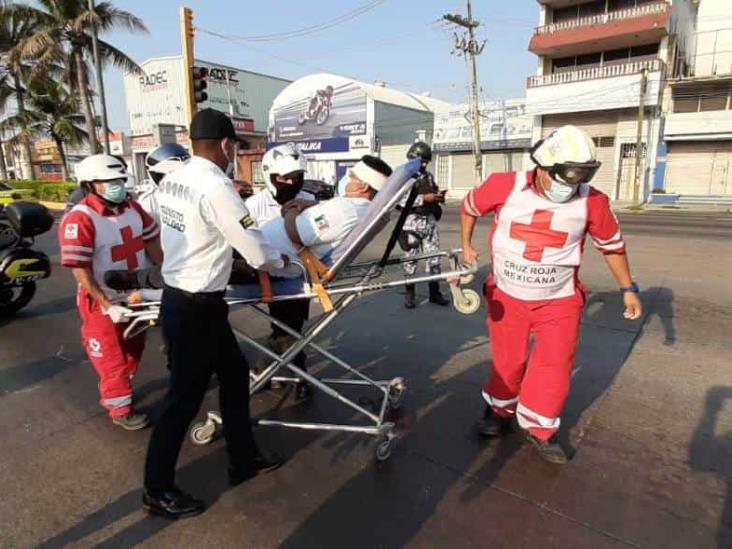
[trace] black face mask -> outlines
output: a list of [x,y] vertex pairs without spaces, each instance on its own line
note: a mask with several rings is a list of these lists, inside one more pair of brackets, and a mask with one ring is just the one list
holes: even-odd
[[274,181],[272,183],[276,190],[275,199],[278,203],[282,205],[291,200],[295,199],[303,187],[304,177],[303,172],[296,175],[288,176],[289,183],[286,183]]

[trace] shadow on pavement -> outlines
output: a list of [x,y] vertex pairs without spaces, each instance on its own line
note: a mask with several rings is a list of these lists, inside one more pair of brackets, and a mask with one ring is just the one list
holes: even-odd
[[708,391],[704,410],[694,433],[689,450],[689,464],[693,470],[712,473],[723,479],[726,485],[726,494],[725,501],[720,519],[717,540],[719,549],[732,547],[732,430],[728,430],[720,435],[717,435],[720,414],[728,400],[732,402],[732,386],[715,386]]

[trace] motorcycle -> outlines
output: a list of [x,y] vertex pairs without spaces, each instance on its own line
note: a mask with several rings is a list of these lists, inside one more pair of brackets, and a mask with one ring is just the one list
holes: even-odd
[[29,303],[36,292],[36,281],[50,277],[51,272],[50,260],[46,254],[33,249],[34,238],[50,230],[53,225],[54,220],[48,209],[39,204],[18,201],[4,207],[0,205],[0,318],[12,316]]
[[311,107],[300,115],[298,122],[299,125],[303,125],[306,122],[314,119],[317,126],[320,126],[326,123],[330,115],[332,104],[332,96],[324,96],[323,98],[319,97],[315,106]]

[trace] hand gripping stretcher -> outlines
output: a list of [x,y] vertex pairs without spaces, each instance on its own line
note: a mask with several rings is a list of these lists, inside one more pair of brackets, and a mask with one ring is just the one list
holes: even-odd
[[[459,249],[409,257],[408,261],[424,261],[438,256],[449,267],[441,273],[405,278],[400,267],[398,277],[389,279],[388,274],[407,260],[399,258],[390,258],[409,210],[417,195],[414,176],[421,165],[417,159],[398,167],[375,197],[364,216],[344,240],[333,250],[331,263],[327,267],[305,249],[301,255],[304,279],[286,279],[270,281],[260,275],[260,285],[237,286],[233,297],[225,298],[229,305],[247,305],[292,336],[294,343],[280,355],[239,330],[233,330],[239,338],[272,360],[261,372],[251,374],[250,391],[252,395],[267,387],[271,379],[289,382],[302,380],[356,412],[364,423],[352,424],[299,422],[260,418],[256,420],[257,425],[302,429],[360,433],[377,437],[376,457],[380,462],[390,457],[395,437],[395,424],[387,420],[387,411],[400,407],[406,388],[405,382],[400,376],[389,380],[374,380],[314,342],[358,297],[365,293],[417,283],[445,280],[449,282],[454,306],[460,313],[471,314],[477,311],[481,302],[479,294],[473,290],[461,288],[473,280],[477,267],[461,265]],[[265,302],[305,299],[319,299],[324,311],[303,333],[299,333],[271,316],[261,307]],[[306,347],[344,370],[346,375],[341,378],[321,378],[292,364],[293,359]],[[406,194],[408,199],[393,229],[381,259],[356,263],[357,259],[388,223],[390,215]],[[132,337],[156,323],[161,308],[158,300],[129,306],[133,309],[125,336]],[[205,421],[192,425],[190,439],[197,444],[208,444],[222,421],[219,412],[209,412]],[[354,386],[374,389],[379,396],[378,405],[370,410],[343,394],[340,389]],[[283,372],[289,372],[289,377],[277,377]]]

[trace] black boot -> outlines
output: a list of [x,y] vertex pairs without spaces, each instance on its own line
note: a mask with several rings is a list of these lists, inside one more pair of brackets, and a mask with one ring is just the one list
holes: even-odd
[[435,304],[446,306],[450,304],[450,301],[444,297],[439,288],[439,283],[436,281],[430,281],[429,284],[429,302]]
[[493,411],[490,405],[487,405],[482,421],[478,424],[478,432],[481,437],[488,438],[497,437],[511,430],[512,422],[510,417],[504,417],[497,414]]
[[568,457],[566,453],[559,443],[555,434],[547,440],[540,439],[527,431],[526,435],[526,439],[534,445],[538,452],[541,458],[550,463],[560,465],[566,464],[568,461]]
[[408,309],[414,309],[416,306],[415,284],[408,284],[404,287],[406,291],[404,303],[404,307]]

